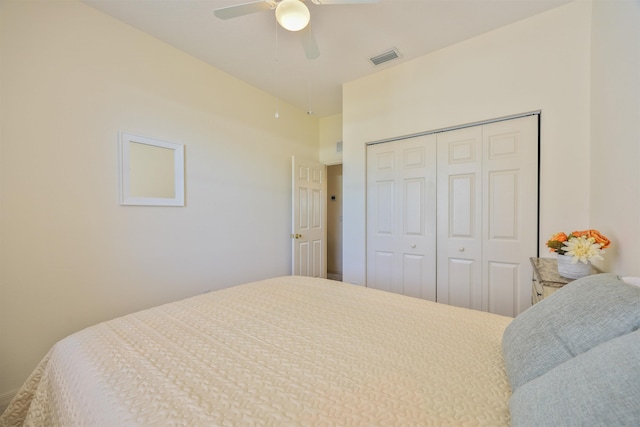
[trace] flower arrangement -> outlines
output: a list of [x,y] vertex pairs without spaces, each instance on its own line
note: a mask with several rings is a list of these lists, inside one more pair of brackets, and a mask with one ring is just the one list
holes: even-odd
[[611,243],[609,239],[597,230],[591,229],[582,231],[574,231],[567,235],[563,232],[554,234],[546,244],[550,249],[550,252],[555,252],[561,255],[572,256],[571,263],[575,264],[579,261],[586,264],[595,259],[603,259],[601,255],[605,249],[609,247]]

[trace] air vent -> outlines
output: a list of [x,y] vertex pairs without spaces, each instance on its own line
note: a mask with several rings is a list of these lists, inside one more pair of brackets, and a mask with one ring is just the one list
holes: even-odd
[[369,60],[376,66],[377,66],[383,63],[396,59],[400,57],[400,55],[397,49],[393,48],[383,53],[373,57]]

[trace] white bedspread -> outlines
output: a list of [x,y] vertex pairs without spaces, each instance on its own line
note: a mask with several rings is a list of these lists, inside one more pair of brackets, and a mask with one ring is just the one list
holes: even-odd
[[483,312],[468,310],[327,280],[298,277],[282,277],[230,288],[146,310],[87,328],[56,343],[0,418],[0,425],[51,426],[150,426],[349,425],[490,426],[509,425],[508,401],[510,391],[501,353],[502,333],[511,319]]

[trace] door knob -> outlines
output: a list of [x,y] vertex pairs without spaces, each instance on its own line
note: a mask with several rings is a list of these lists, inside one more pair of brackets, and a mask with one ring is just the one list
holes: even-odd
[[412,248],[416,248],[416,244],[412,244],[411,247]]
[[291,234],[291,238],[299,239],[303,237],[301,234]]
[[465,248],[464,247],[460,247],[458,250],[460,251],[458,252],[464,252],[465,250]]

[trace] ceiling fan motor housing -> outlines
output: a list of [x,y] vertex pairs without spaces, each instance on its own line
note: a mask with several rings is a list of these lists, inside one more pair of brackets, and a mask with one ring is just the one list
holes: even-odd
[[310,18],[310,12],[306,5],[301,0],[283,0],[277,5],[275,13],[278,23],[284,28],[290,31],[300,31],[308,25]]

